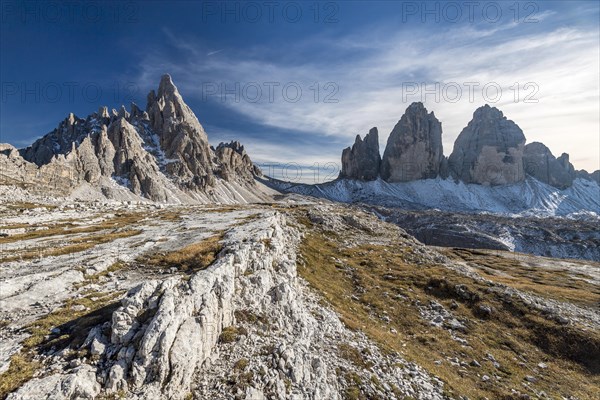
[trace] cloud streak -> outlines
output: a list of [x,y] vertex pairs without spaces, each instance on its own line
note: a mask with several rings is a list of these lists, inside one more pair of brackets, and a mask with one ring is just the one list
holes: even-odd
[[[140,86],[151,86],[163,71],[169,71],[186,95],[218,103],[273,130],[295,130],[317,137],[330,137],[332,142],[351,144],[356,134],[364,134],[373,126],[379,127],[383,149],[387,136],[410,102],[421,101],[443,122],[443,141],[446,155],[451,152],[454,141],[476,108],[488,102],[479,88],[471,102],[466,92],[457,102],[434,99],[434,94],[403,97],[403,89],[408,82],[423,83],[430,89],[439,84],[478,82],[480,87],[492,81],[502,88],[502,96],[495,105],[523,129],[529,142],[542,141],[557,155],[563,152],[570,153],[578,168],[598,169],[600,89],[599,36],[598,28],[586,29],[551,23],[555,15],[547,11],[533,29],[524,29],[514,22],[482,28],[476,25],[449,27],[431,33],[426,26],[394,32],[388,26],[344,35],[337,40],[314,36],[289,46],[285,51],[295,55],[295,62],[273,61],[269,49],[257,47],[240,50],[217,58],[209,57],[202,42],[192,38],[181,38],[170,32],[164,32],[179,53],[176,61],[167,61],[160,49],[145,53],[141,69]],[[340,147],[324,147],[306,160],[305,147],[298,148],[293,142],[279,143],[274,148],[263,142],[250,149],[261,158],[284,156],[297,162],[339,159]],[[237,81],[241,88],[252,82],[264,87],[264,83],[277,82],[274,101],[268,101],[266,91],[257,102],[237,101],[231,93],[221,102],[221,88],[234,89]],[[296,102],[286,101],[279,89],[292,82],[302,88],[302,98]],[[340,89],[333,97],[338,103],[323,103],[323,96],[332,92],[323,89],[331,81]],[[206,84],[215,84],[220,88],[217,94],[207,98]],[[523,96],[533,93],[537,86],[536,103],[523,102]],[[519,102],[515,101],[515,82],[519,84]],[[319,102],[315,98],[315,82],[319,88]],[[526,83],[534,83],[527,89],[523,88]],[[245,132],[237,132],[241,138]]]

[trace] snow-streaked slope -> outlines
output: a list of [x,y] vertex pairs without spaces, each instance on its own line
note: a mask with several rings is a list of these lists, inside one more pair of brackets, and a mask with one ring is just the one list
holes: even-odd
[[318,185],[295,184],[286,182],[271,180],[270,184],[279,190],[313,196],[346,203],[354,203],[358,202],[411,209],[439,209],[445,211],[476,212],[488,212],[500,214],[511,214],[545,216],[555,215],[560,216],[583,213],[597,218],[600,213],[600,186],[594,181],[576,179],[572,187],[565,190],[560,190],[529,177],[525,181],[516,184],[492,187],[473,184],[466,184],[449,179],[444,180],[439,178],[402,183],[388,183],[380,179],[369,182],[341,179]]

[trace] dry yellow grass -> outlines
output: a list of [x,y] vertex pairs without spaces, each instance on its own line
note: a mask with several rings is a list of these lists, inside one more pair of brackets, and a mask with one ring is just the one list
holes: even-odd
[[41,226],[48,229],[41,229],[29,231],[24,233],[5,237],[0,237],[0,244],[12,243],[22,241],[56,236],[61,235],[67,235],[93,233],[109,229],[130,228],[146,216],[138,213],[131,213],[129,214],[118,214],[114,217],[97,224],[82,226],[75,225],[72,221],[59,223],[53,225]]
[[85,275],[83,281],[75,283],[73,286],[76,288],[80,288],[99,282],[100,278],[108,276],[110,274],[124,269],[127,265],[122,262],[118,261],[113,264],[103,271],[99,273],[91,275]]
[[[600,385],[600,333],[556,324],[515,300],[510,305],[491,292],[486,284],[464,276],[443,266],[424,263],[419,265],[409,261],[415,256],[409,247],[365,245],[349,248],[315,230],[306,236],[301,247],[302,259],[298,268],[299,274],[311,284],[340,315],[343,321],[349,328],[362,331],[379,344],[384,351],[400,353],[410,361],[414,361],[444,381],[447,393],[453,397],[464,394],[470,398],[516,398],[510,391],[514,388],[526,393],[523,385],[525,376],[535,374],[539,381],[527,385],[552,396],[576,396],[581,399],[596,399]],[[416,302],[426,305],[433,300],[450,310],[453,303],[459,305],[453,312],[455,316],[466,322],[467,331],[458,335],[468,340],[470,346],[463,346],[452,338],[449,331],[432,326],[420,316]],[[472,360],[479,360],[480,367],[455,367],[448,362],[449,357],[456,357],[468,363]],[[475,296],[473,301],[465,301],[455,292],[456,285],[462,285]],[[487,319],[480,318],[477,312],[479,304],[491,305],[495,312]],[[485,361],[487,353],[492,353],[501,366],[497,368],[489,361]],[[352,386],[352,396],[360,400],[362,394],[356,392],[359,386]],[[542,361],[548,367],[535,373],[531,372]],[[485,383],[480,377],[485,374],[493,378]],[[352,359],[358,355],[349,350],[345,352]],[[387,324],[380,318],[385,315],[391,319]],[[443,360],[439,366],[435,360]]]
[[80,237],[70,240],[67,245],[58,247],[54,246],[40,247],[26,250],[17,254],[11,255],[4,257],[0,257],[0,262],[8,262],[22,260],[28,260],[40,257],[61,256],[59,255],[71,254],[88,250],[100,244],[108,243],[117,239],[139,235],[143,230],[124,230]]
[[[11,361],[8,369],[0,375],[0,399],[4,399],[9,393],[15,390],[33,377],[33,375],[40,366],[34,359],[34,355],[41,350],[48,349],[54,346],[58,349],[63,349],[69,346],[73,349],[78,349],[85,339],[91,328],[111,319],[112,313],[120,304],[114,300],[124,292],[104,293],[92,292],[82,298],[69,300],[60,308],[34,322],[25,328],[31,335],[22,344],[22,349],[11,357]],[[58,327],[61,331],[61,337],[49,337],[52,329]],[[82,305],[86,307],[86,311],[77,311],[72,307],[76,305]]]
[[38,362],[34,361],[31,356],[25,356],[21,353],[17,353],[11,357],[9,368],[5,372],[0,375],[0,399],[4,399],[10,393],[31,379],[40,366]]
[[[577,275],[564,268],[557,267],[550,269],[543,266],[534,266],[528,265],[517,255],[507,252],[503,252],[496,254],[478,250],[460,249],[444,249],[444,253],[452,258],[465,262],[470,266],[476,268],[482,276],[492,281],[508,285],[512,287],[539,295],[546,298],[574,303],[582,306],[595,307],[600,304],[600,287],[587,281],[585,276]],[[599,269],[599,263],[587,262],[591,265],[596,264]],[[548,264],[552,261],[543,261]],[[527,261],[531,257],[527,256]]]
[[212,264],[223,247],[221,243],[224,233],[220,232],[208,238],[197,243],[191,244],[180,249],[165,253],[157,253],[144,256],[137,261],[147,267],[166,269],[175,268],[183,272],[192,273],[206,268]]

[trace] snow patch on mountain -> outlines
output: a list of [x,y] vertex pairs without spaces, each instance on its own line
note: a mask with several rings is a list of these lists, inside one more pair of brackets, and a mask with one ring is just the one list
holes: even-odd
[[600,218],[600,187],[597,182],[583,179],[576,179],[571,187],[561,190],[528,176],[525,181],[503,186],[487,186],[476,184],[467,184],[449,179],[438,178],[399,183],[389,183],[381,179],[367,182],[343,179],[316,185],[298,184],[274,180],[270,180],[270,184],[279,190],[322,198],[345,203],[363,203],[412,209],[438,209],[443,211],[466,212],[488,212],[496,214],[519,216],[566,216],[574,218]]

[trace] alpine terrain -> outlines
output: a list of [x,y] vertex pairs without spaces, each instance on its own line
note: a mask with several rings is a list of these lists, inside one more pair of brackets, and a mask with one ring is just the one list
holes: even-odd
[[379,156],[378,130],[374,128],[362,139],[358,135],[354,145],[343,151],[341,172],[338,180],[316,185],[299,184],[269,179],[269,185],[280,190],[322,198],[338,202],[359,204],[387,221],[397,224],[424,243],[437,246],[479,248],[507,250],[554,257],[600,260],[600,170],[590,173],[584,170],[575,171],[566,152],[556,158],[544,144],[537,142],[526,144],[526,138],[516,123],[508,119],[497,108],[486,105],[475,110],[472,119],[459,135],[449,158],[443,155],[441,122],[420,103],[412,103],[390,134],[383,156]]
[[391,132],[382,154],[377,127],[342,152],[340,178],[317,186],[279,181],[264,175],[238,141],[214,146],[168,74],[163,76],[144,109],[134,105],[111,111],[104,107],[84,118],[69,114],[56,128],[24,149],[0,144],[0,398],[13,400],[136,399],[342,400],[461,399],[600,399],[600,172],[576,171],[565,153],[556,158],[542,142],[527,143],[524,132],[498,109],[485,105],[477,109],[446,158],[442,144],[442,122],[419,101],[410,105]]

